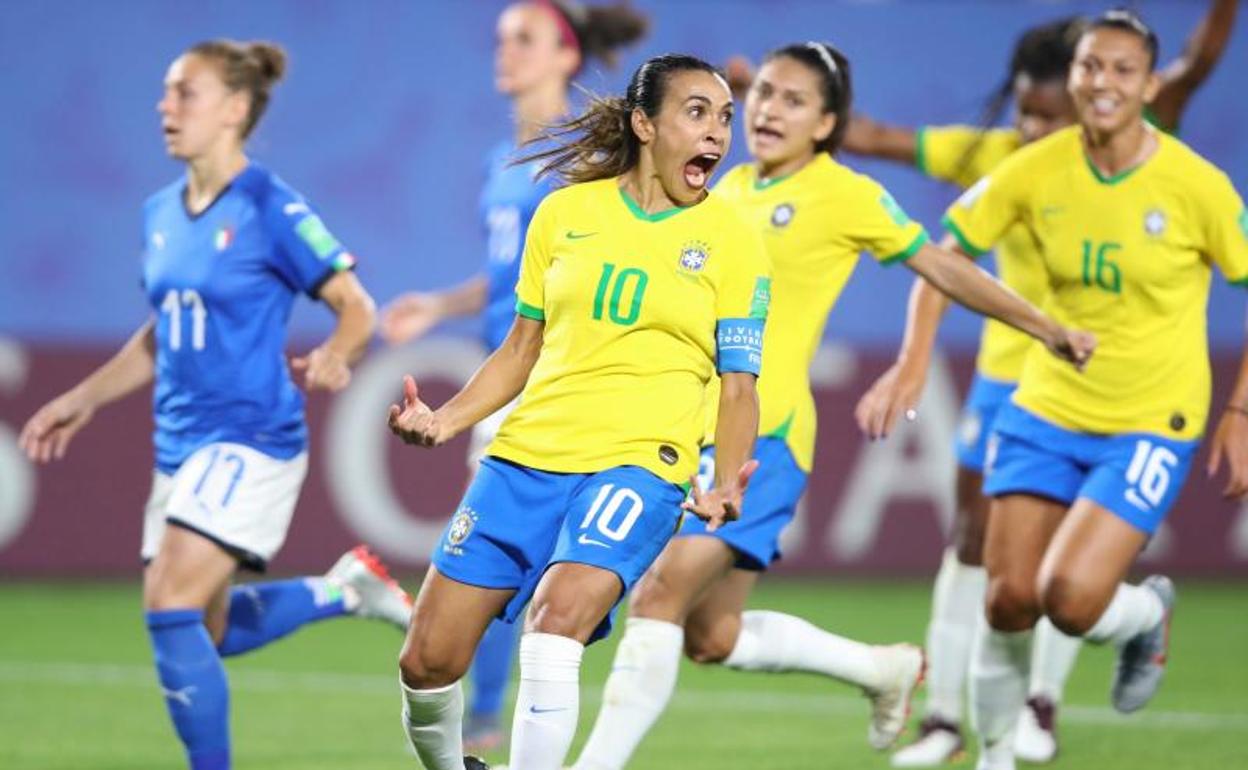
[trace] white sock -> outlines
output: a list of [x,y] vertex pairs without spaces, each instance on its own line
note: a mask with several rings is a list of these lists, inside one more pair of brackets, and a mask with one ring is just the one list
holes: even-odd
[[982,614],[987,582],[986,570],[982,567],[965,565],[958,560],[955,549],[947,548],[933,589],[932,614],[927,633],[927,715],[954,724],[961,722],[973,641],[978,620]]
[[798,671],[822,674],[863,688],[876,689],[882,686],[881,673],[877,667],[872,646],[838,636],[823,630],[800,618],[773,611],[752,610],[743,613],[741,628],[736,645],[723,664],[730,668],[751,671],[779,672]]
[[461,684],[457,681],[450,686],[428,690],[414,690],[401,682],[404,703],[403,710],[403,722],[411,744],[427,770],[463,770],[462,726],[463,700]]
[[519,654],[521,680],[514,715],[509,766],[518,770],[560,770],[574,736],[579,713],[579,672],[584,646],[576,640],[557,635],[541,633],[526,633],[521,638]]
[[1138,634],[1154,627],[1163,620],[1165,609],[1159,597],[1150,589],[1124,583],[1119,585],[1113,598],[1103,614],[1084,636],[1088,641],[1099,643],[1111,642],[1119,648]]
[[1031,678],[1028,696],[1041,696],[1056,704],[1061,702],[1065,684],[1072,669],[1082,643],[1082,638],[1068,636],[1060,631],[1046,618],[1041,618],[1035,629],[1031,665]]
[[985,752],[1001,751],[1000,744],[1013,747],[1013,731],[1025,702],[1033,632],[1029,630],[1020,632],[1003,632],[991,629],[982,615],[970,669],[973,725],[980,738]]
[[675,688],[684,635],[683,627],[672,623],[644,618],[629,618],[605,687],[602,706],[590,735],[575,766],[575,770],[622,770],[641,741],[665,708]]

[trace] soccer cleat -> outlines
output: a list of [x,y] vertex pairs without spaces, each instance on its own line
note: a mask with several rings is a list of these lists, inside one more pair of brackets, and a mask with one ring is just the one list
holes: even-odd
[[896,767],[932,767],[961,759],[964,754],[965,743],[958,725],[935,716],[927,717],[920,725],[919,735],[914,742],[894,753],[891,758],[891,766]]
[[986,744],[981,738],[979,755],[974,770],[1016,770],[1015,755],[1013,749],[1014,742],[1012,736],[1006,736],[992,744]]
[[1175,589],[1171,580],[1165,576],[1153,575],[1143,580],[1141,587],[1151,590],[1159,597],[1164,609],[1162,620],[1155,627],[1132,638],[1120,648],[1111,691],[1111,698],[1114,708],[1122,713],[1131,713],[1145,706],[1157,692],[1164,674],[1168,651],[1169,635],[1175,600]]
[[1057,753],[1058,747],[1055,724],[1056,720],[1056,704],[1044,695],[1029,698],[1016,726],[1014,742],[1014,752],[1016,757],[1029,763],[1042,764],[1052,762]]
[[463,743],[465,750],[483,753],[499,748],[503,743],[504,737],[499,720],[496,715],[487,717],[471,715],[466,720],[463,730]]
[[490,766],[483,760],[477,757],[469,755],[465,755],[464,760],[464,766],[465,770],[491,770]]
[[363,617],[384,620],[403,630],[407,629],[413,600],[389,574],[384,564],[367,546],[359,545],[342,556],[325,575],[327,580],[354,594],[355,601],[350,613]]
[[868,742],[875,750],[885,750],[895,742],[905,727],[910,711],[913,694],[923,680],[926,661],[922,650],[909,644],[874,647],[877,665],[884,674],[884,687],[864,690],[872,705],[872,714],[868,732]]

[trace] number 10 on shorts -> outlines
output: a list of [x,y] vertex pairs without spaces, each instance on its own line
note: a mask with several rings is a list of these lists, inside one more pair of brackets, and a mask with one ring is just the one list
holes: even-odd
[[616,488],[614,484],[607,483],[601,487],[580,526],[582,533],[578,541],[584,544],[593,544],[611,547],[607,544],[593,540],[584,533],[596,523],[596,531],[611,540],[618,542],[624,541],[643,512],[644,504],[641,496],[631,489],[622,487]]
[[1126,472],[1126,481],[1131,485],[1124,494],[1129,503],[1142,510],[1149,510],[1159,505],[1164,498],[1171,482],[1171,470],[1179,464],[1179,457],[1168,447],[1154,444],[1147,440],[1138,440],[1134,454]]

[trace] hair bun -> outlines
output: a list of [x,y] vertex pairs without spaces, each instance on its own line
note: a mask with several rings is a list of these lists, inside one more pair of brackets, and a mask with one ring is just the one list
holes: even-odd
[[266,41],[256,41],[246,44],[248,55],[252,57],[258,62],[261,75],[266,84],[272,84],[282,79],[285,74],[287,66],[287,55],[283,48],[274,43]]

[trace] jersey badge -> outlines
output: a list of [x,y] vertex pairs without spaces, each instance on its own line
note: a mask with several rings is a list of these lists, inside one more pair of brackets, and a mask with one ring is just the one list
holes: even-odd
[[757,277],[750,305],[749,319],[766,320],[771,297],[771,279],[767,277]]
[[1165,214],[1162,210],[1154,208],[1146,212],[1144,219],[1144,229],[1147,234],[1154,238],[1160,237],[1165,231],[1167,222]]
[[699,241],[690,241],[683,245],[680,252],[679,265],[682,271],[696,273],[702,270],[709,256],[709,248],[706,243]]
[[233,242],[235,233],[233,228],[227,225],[218,228],[214,236],[214,244],[217,251],[222,252],[226,250]]
[[462,555],[462,545],[470,535],[474,527],[478,515],[469,507],[465,506],[458,511],[452,519],[445,538],[446,542],[443,548],[444,552],[454,555]]
[[776,206],[771,215],[770,221],[772,226],[778,228],[786,227],[792,220],[795,213],[795,207],[789,203],[783,203]]

